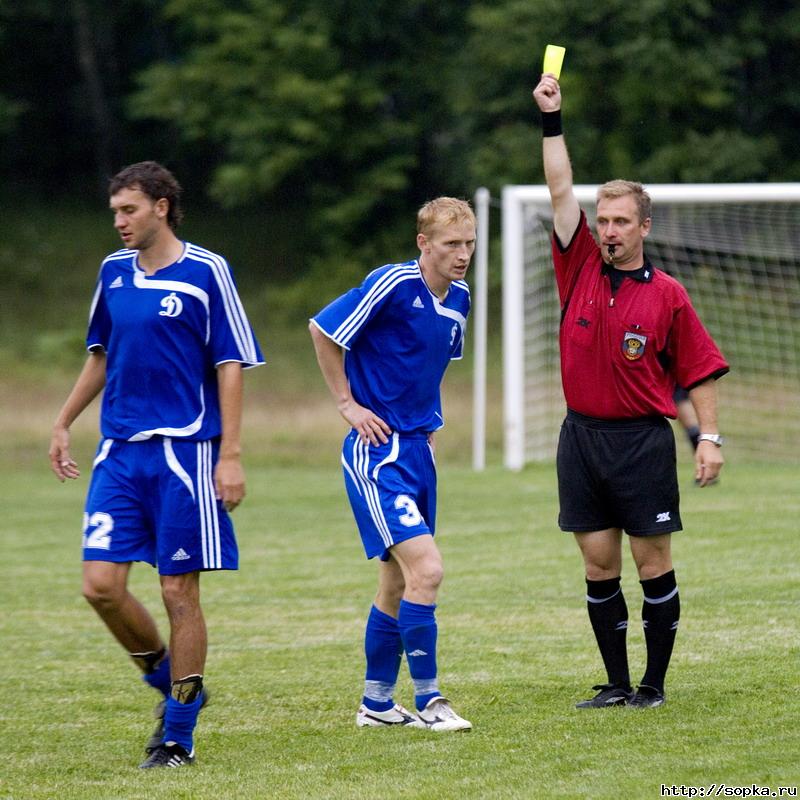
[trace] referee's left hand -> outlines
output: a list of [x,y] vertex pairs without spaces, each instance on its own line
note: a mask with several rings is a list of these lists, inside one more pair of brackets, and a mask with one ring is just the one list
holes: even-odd
[[715,482],[724,463],[724,459],[722,453],[721,448],[712,442],[703,440],[698,443],[695,453],[695,482],[701,488],[709,485]]
[[232,512],[241,502],[245,495],[245,475],[240,459],[233,457],[219,457],[214,473],[215,492],[217,499],[221,501],[228,512]]

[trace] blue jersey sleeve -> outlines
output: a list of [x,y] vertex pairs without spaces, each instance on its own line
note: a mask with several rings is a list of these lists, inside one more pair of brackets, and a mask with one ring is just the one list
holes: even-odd
[[220,258],[212,267],[213,278],[209,283],[209,345],[212,362],[216,365],[230,361],[241,362],[247,369],[265,362],[238,294],[232,274],[226,262]]
[[367,276],[361,286],[350,290],[332,302],[312,318],[319,328],[335,342],[345,349],[349,350],[367,324],[379,313],[391,295],[394,288],[410,276],[418,276],[418,268],[415,262],[388,265],[375,270]]
[[98,278],[90,309],[88,329],[86,339],[86,346],[88,351],[107,350],[111,333],[111,319],[104,295],[103,288],[103,277],[102,270]]

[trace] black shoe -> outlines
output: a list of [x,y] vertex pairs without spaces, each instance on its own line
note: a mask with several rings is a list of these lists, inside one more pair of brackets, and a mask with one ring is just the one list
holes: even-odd
[[[161,699],[154,708],[154,716],[157,721],[156,726],[145,748],[145,753],[148,755],[161,745],[164,734],[164,718],[166,703],[166,699]],[[206,706],[209,701],[210,697],[208,690],[204,688],[203,690],[201,710]]]
[[662,706],[666,701],[665,694],[657,689],[647,685],[639,685],[636,691],[628,702],[628,706],[640,708],[652,708]]
[[167,767],[174,768],[192,764],[195,760],[194,748],[190,754],[181,745],[174,743],[168,744],[160,744],[151,751],[148,758],[138,766],[143,769],[152,768]]
[[610,684],[593,685],[593,690],[599,690],[597,695],[590,699],[577,703],[575,708],[605,708],[626,705],[630,700],[632,696],[632,692],[621,687]]

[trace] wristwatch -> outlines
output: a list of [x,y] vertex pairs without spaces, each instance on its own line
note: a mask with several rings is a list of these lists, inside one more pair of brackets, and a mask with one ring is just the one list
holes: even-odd
[[703,441],[709,441],[716,445],[717,447],[721,447],[724,441],[723,437],[718,434],[705,433],[701,433],[698,438],[698,442]]

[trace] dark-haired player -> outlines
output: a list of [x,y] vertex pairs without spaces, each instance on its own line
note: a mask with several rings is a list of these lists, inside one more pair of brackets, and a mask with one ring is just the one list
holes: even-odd
[[[175,230],[181,219],[180,186],[169,170],[150,160],[127,167],[110,181],[109,193],[115,228],[126,246],[103,260],[91,306],[87,343],[89,355],[73,389],[54,423],[49,455],[53,471],[60,480],[77,478],[80,473],[70,453],[70,425],[104,388],[100,422],[102,438],[94,461],[83,524],[83,594],[143,673],[145,681],[163,694],[158,727],[147,747],[148,757],[141,767],[177,767],[194,761],[193,733],[199,711],[208,698],[202,687],[208,637],[200,602],[200,572],[238,567],[238,551],[229,514],[242,500],[245,489],[240,454],[242,369],[264,363],[228,267],[223,257],[177,238]],[[163,599],[170,625],[169,644],[162,638],[151,615],[127,589],[129,569],[138,560],[158,567]]]

